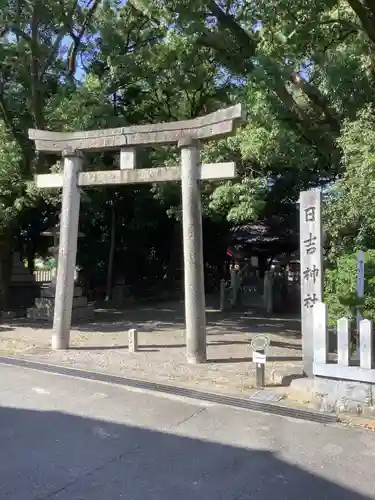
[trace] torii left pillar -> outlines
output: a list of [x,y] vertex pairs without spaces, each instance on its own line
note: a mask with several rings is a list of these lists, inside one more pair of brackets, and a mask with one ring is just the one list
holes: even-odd
[[56,287],[56,291],[53,326],[52,349],[68,349],[70,340],[70,331],[74,290],[74,273],[76,261],[80,202],[80,191],[78,183],[78,177],[83,165],[83,152],[72,150],[63,151],[64,164],[63,177],[62,203],[60,225],[60,239]]
[[201,198],[198,175],[199,161],[199,143],[191,138],[187,138],[178,142],[181,152],[181,178],[182,200],[183,241],[184,269],[185,308],[186,330],[187,358],[189,363],[204,363],[206,359],[206,330],[205,307],[204,273],[203,252],[202,221]]

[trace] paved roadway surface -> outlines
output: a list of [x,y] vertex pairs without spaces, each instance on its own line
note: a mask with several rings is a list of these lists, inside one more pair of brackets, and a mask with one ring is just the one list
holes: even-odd
[[375,455],[375,434],[365,431],[315,424],[231,408],[157,396],[99,383],[0,365],[0,500],[31,500],[268,500],[282,499],[295,500],[354,500],[375,499],[374,459]]

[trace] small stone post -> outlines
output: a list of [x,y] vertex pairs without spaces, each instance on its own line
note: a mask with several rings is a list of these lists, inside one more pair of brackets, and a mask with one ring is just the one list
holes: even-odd
[[62,201],[58,266],[57,272],[55,304],[53,327],[52,348],[56,350],[69,348],[72,308],[74,289],[74,280],[76,259],[79,215],[80,201],[80,191],[78,185],[78,175],[82,168],[83,160],[83,156],[81,152],[77,151],[67,151],[63,153],[64,161]]
[[373,328],[372,321],[364,319],[360,323],[360,367],[364,369],[369,369],[369,370],[373,368]]
[[204,363],[206,359],[206,330],[204,276],[201,199],[198,175],[199,153],[197,142],[190,138],[179,141],[181,152],[181,178],[182,200],[183,242],[184,266],[185,310],[187,357],[188,363]]
[[138,333],[136,329],[132,328],[133,329],[129,329],[128,334],[128,351],[131,353],[137,352],[138,348]]
[[233,267],[230,272],[231,288],[231,304],[233,308],[237,305],[238,289],[239,282],[238,277],[238,271],[237,269]]
[[329,346],[328,337],[328,319],[327,308],[326,304],[321,302],[316,302],[312,308],[312,327],[313,357],[314,355],[313,362],[318,363],[326,364],[328,359]]
[[220,282],[220,312],[223,312],[225,308],[225,298],[226,286],[226,282],[223,278]]
[[[350,364],[351,353],[350,350],[350,341],[351,339],[349,322],[347,318],[342,318],[337,321],[337,345],[338,365],[345,366],[349,366]],[[329,346],[329,338],[328,340],[328,348]]]

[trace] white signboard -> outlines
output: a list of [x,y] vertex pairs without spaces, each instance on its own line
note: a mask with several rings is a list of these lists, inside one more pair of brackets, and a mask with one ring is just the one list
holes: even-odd
[[300,193],[300,264],[301,300],[301,322],[304,372],[309,376],[312,376],[313,354],[313,307],[316,302],[321,302],[323,298],[323,273],[322,250],[322,231],[321,208],[321,192],[318,188]]
[[256,363],[261,364],[265,364],[266,362],[266,354],[255,351],[253,351],[253,362]]

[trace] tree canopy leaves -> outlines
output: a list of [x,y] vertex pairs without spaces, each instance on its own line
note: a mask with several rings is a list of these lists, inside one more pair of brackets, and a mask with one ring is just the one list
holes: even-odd
[[[327,232],[332,255],[345,248],[370,247],[374,242],[372,181],[375,72],[375,8],[368,0],[263,0],[256,2],[245,0],[103,0],[63,0],[47,5],[40,0],[2,0],[0,12],[0,235],[14,246],[15,242],[37,251],[40,239],[36,236],[56,218],[59,201],[57,193],[39,193],[32,184],[33,174],[55,169],[58,159],[35,153],[26,133],[30,127],[54,130],[78,130],[184,119],[202,115],[235,102],[242,102],[248,111],[247,123],[232,138],[204,145],[201,153],[202,161],[236,161],[240,178],[235,182],[205,184],[202,191],[205,218],[219,230],[235,224],[246,224],[277,214],[295,220],[299,190],[318,185],[328,187]],[[92,190],[86,192],[82,207],[82,220],[88,242],[94,241],[104,263],[107,250],[109,231],[115,215],[117,257],[144,255],[145,262],[157,254],[165,267],[170,255],[166,242],[174,241],[174,221],[179,221],[180,197],[178,185]],[[172,148],[152,148],[139,151],[139,162],[148,167],[178,162],[178,151]],[[87,155],[86,161],[90,168],[114,168],[116,153]],[[90,260],[83,244],[80,252],[82,263]],[[155,235],[153,244],[148,247],[142,235]]]

